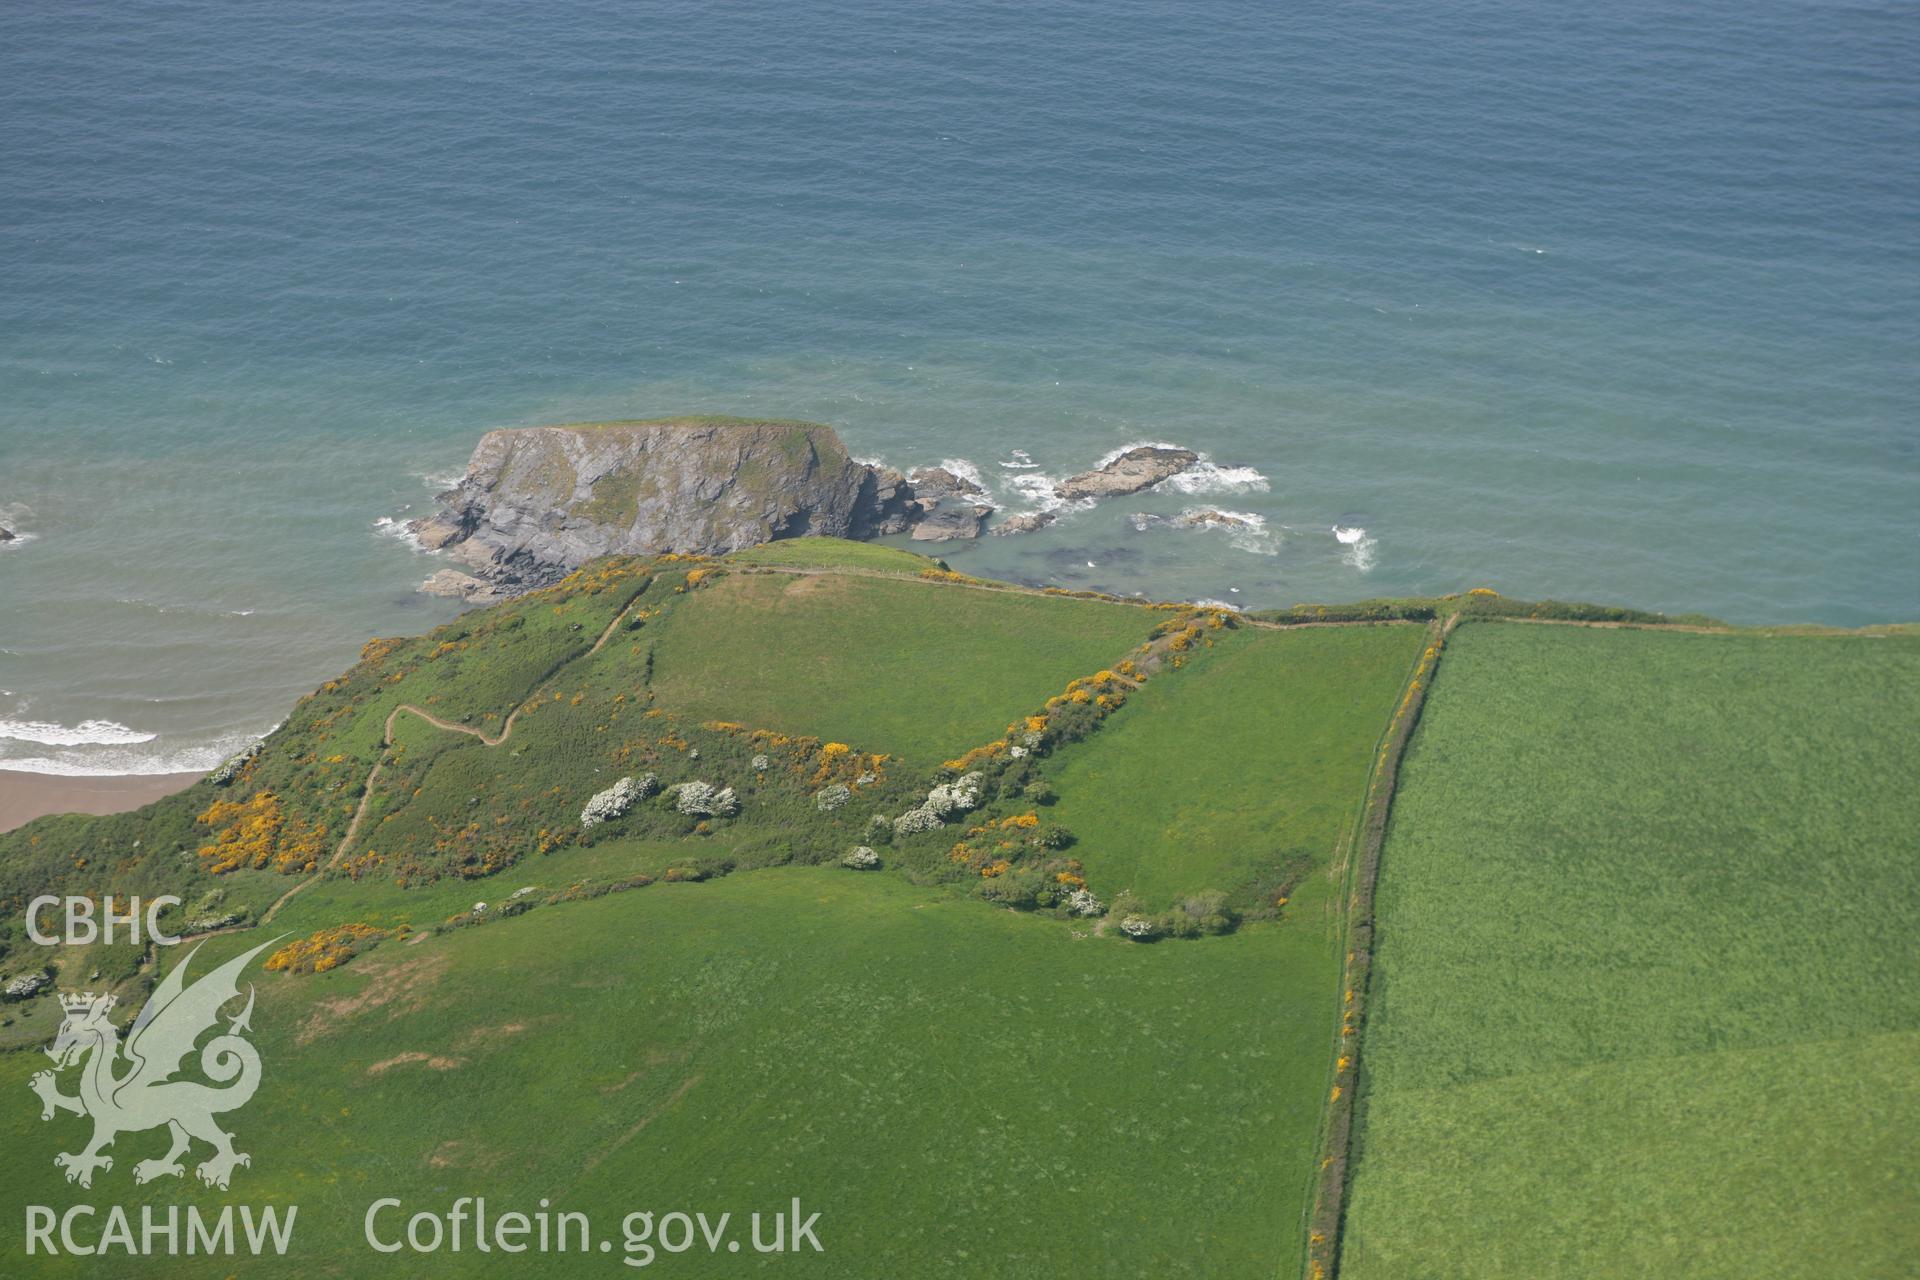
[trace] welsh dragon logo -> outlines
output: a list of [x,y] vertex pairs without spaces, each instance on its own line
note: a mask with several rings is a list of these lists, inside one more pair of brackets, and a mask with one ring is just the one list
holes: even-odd
[[[214,1147],[214,1154],[195,1170],[204,1183],[225,1190],[236,1166],[250,1165],[250,1156],[237,1150],[214,1117],[241,1107],[254,1095],[262,1075],[259,1054],[241,1034],[249,1030],[255,995],[249,985],[245,1008],[228,1018],[227,1030],[208,1041],[198,1055],[201,1074],[220,1088],[189,1079],[175,1079],[203,1033],[217,1025],[222,1007],[239,996],[239,973],[277,938],[241,954],[188,986],[185,975],[198,947],[166,976],[133,1023],[123,1042],[109,1019],[116,997],[75,992],[60,997],[66,1017],[47,1053],[56,1068],[36,1073],[28,1083],[43,1101],[42,1120],[50,1120],[60,1110],[92,1118],[93,1137],[80,1152],[55,1155],[69,1182],[90,1188],[95,1169],[111,1171],[113,1160],[102,1152],[121,1133],[168,1127],[172,1145],[163,1157],[138,1161],[133,1170],[136,1183],[185,1173],[180,1161],[196,1138]],[[55,1073],[80,1065],[79,1092],[73,1097],[59,1092]]]

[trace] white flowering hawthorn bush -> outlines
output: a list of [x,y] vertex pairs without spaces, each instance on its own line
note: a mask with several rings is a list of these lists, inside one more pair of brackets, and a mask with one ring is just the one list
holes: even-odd
[[636,802],[652,794],[658,787],[656,776],[650,772],[638,777],[623,777],[610,787],[592,796],[581,811],[580,823],[583,830],[623,816]]
[[695,780],[670,788],[677,810],[684,815],[700,817],[731,817],[739,812],[739,802],[732,787],[716,788],[706,781]]

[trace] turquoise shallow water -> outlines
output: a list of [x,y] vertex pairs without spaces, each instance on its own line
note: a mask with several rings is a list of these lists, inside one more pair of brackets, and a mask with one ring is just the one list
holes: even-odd
[[[1191,444],[1244,483],[1114,502],[1037,535],[950,550],[968,572],[1256,605],[1477,586],[1758,620],[1862,623],[1920,616],[1920,177],[1920,11],[1909,5],[1630,2],[1559,13],[1517,4],[1026,3],[917,8],[861,3],[225,6],[182,0],[136,7],[14,6],[0,19],[0,507],[31,539],[0,553],[0,765],[66,771],[196,767],[277,720],[293,697],[345,665],[367,634],[419,630],[450,610],[411,591],[434,564],[374,523],[420,511],[487,426],[693,411],[813,417],[837,425],[856,453],[901,464],[970,460],[1015,510],[1014,449],[1056,477],[1142,439]],[[1127,517],[1208,504],[1261,518],[1259,536],[1132,528]]]

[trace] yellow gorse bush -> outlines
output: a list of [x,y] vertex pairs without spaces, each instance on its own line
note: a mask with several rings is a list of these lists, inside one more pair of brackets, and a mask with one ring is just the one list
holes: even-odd
[[217,829],[212,841],[197,850],[211,874],[224,874],[237,869],[272,869],[285,873],[306,872],[317,865],[328,830],[323,825],[284,818],[278,797],[271,791],[262,791],[242,802],[217,800],[196,818],[200,824]]
[[319,930],[308,937],[294,941],[274,952],[265,963],[266,970],[292,973],[325,972],[348,960],[369,940],[385,936],[384,931],[362,923],[348,923]]

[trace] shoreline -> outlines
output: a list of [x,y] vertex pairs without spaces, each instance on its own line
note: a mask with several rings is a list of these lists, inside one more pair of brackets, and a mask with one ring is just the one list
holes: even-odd
[[8,832],[36,818],[51,814],[78,813],[100,815],[130,811],[187,788],[206,775],[198,772],[136,775],[81,776],[37,773],[0,769],[0,832]]

